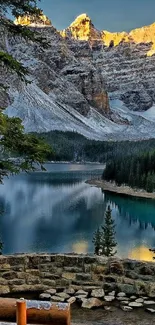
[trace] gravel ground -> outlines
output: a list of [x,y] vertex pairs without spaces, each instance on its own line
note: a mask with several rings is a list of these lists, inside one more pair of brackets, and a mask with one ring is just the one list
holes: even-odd
[[107,182],[105,181],[92,179],[92,180],[87,181],[85,182],[89,184],[103,189],[103,190],[120,194],[131,196],[138,197],[142,198],[155,199],[155,193],[149,193],[143,190],[135,190],[127,186],[118,186],[113,183]]
[[75,307],[72,307],[72,324],[75,325],[79,325],[83,324],[88,325],[137,325],[155,325],[155,314],[151,314],[145,311],[140,309],[134,310],[130,312],[124,312],[118,308],[114,308],[110,311],[106,311],[102,309],[92,310],[87,310]]

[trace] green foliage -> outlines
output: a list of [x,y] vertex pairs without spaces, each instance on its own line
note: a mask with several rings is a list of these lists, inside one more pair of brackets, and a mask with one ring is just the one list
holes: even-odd
[[18,75],[21,79],[23,81],[25,81],[25,75],[28,74],[28,69],[27,69],[20,63],[9,54],[5,52],[1,51],[0,52],[0,64],[1,66],[4,65],[9,69],[14,70]]
[[102,254],[108,257],[113,256],[115,255],[117,251],[114,251],[114,249],[117,245],[116,241],[115,240],[115,225],[111,215],[111,210],[109,205],[108,208],[105,214],[105,217],[104,224],[105,225],[101,226],[102,231],[101,242]]
[[94,235],[93,241],[94,245],[94,250],[96,255],[103,255],[108,257],[113,256],[117,253],[116,252],[114,249],[117,245],[117,244],[115,240],[115,226],[114,222],[112,218],[110,206],[108,206],[106,213],[105,211],[105,216],[104,223],[101,227],[97,229]]
[[15,36],[20,36],[27,40],[29,40],[40,44],[43,48],[47,48],[49,47],[49,43],[45,37],[42,37],[40,33],[35,30],[35,31],[25,26],[20,25],[16,25],[10,20],[3,17],[0,22],[0,25],[5,26],[3,27],[7,28],[8,32],[14,35]]
[[[34,42],[38,42],[41,46],[45,48],[49,46],[49,45],[46,39],[39,35],[41,34],[26,27],[24,26],[16,25],[15,26],[11,20],[6,19],[5,14],[8,10],[12,12],[13,15],[17,17],[26,14],[32,14],[37,16],[41,14],[41,10],[36,7],[37,1],[35,0],[0,0],[0,14],[1,18],[0,21],[0,25],[4,26],[7,28],[8,32],[14,35],[19,35],[24,38],[30,40]],[[4,65],[9,69],[16,72],[21,79],[21,80],[27,82],[28,84],[28,80],[24,76],[28,74],[28,69],[26,68],[19,62],[9,54],[1,51],[0,54],[0,65],[2,66]]]
[[101,247],[101,241],[102,233],[99,227],[94,234],[93,240],[94,246],[94,252],[96,255],[100,255]]
[[11,10],[12,14],[13,15],[17,17],[17,16],[22,15],[26,13],[31,14],[39,14],[41,10],[36,7],[37,3],[37,0],[0,0],[0,13],[3,14],[9,10]]
[[[35,170],[37,165],[42,168],[40,169],[44,169],[43,164],[47,157],[52,155],[51,147],[47,144],[41,139],[32,134],[25,134],[24,129],[19,118],[10,118],[4,115],[0,111],[0,147],[1,151],[0,156],[0,182],[2,182],[4,176],[8,176],[10,174],[15,174],[21,172],[19,171],[24,171]],[[14,157],[20,157],[20,159],[12,159],[8,158],[12,155]]]

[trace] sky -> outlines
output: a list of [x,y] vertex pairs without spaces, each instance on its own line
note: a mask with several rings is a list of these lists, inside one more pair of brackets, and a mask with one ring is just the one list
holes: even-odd
[[151,24],[155,21],[155,0],[41,0],[38,7],[41,7],[46,15],[51,19],[53,25],[59,30],[63,29],[69,26],[72,21],[79,15],[83,13],[87,13],[90,17],[96,28],[103,30],[108,30],[112,32],[116,31],[129,31],[135,28],[140,27]]

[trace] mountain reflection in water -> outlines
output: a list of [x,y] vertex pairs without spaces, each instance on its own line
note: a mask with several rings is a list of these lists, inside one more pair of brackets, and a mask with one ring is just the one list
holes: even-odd
[[5,242],[4,253],[25,252],[71,252],[82,253],[93,252],[93,245],[92,240],[93,234],[97,227],[103,222],[106,207],[110,202],[112,209],[112,214],[115,220],[118,246],[118,256],[125,257],[152,260],[152,255],[149,251],[149,247],[155,247],[155,202],[150,200],[144,200],[107,193],[103,193],[100,189],[86,184],[85,180],[101,176],[103,169],[103,165],[87,164],[83,165],[69,164],[49,164],[47,167],[48,171],[44,173],[39,172],[26,175],[22,174],[5,180],[4,184],[0,188],[0,209],[4,211],[1,216],[0,221],[0,227],[2,239]]

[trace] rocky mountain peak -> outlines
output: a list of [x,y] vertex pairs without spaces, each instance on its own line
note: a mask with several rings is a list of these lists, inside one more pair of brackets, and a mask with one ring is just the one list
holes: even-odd
[[35,15],[29,15],[19,16],[19,17],[15,19],[14,23],[16,24],[14,25],[21,25],[25,26],[23,25],[34,27],[38,27],[51,26],[52,24],[48,17],[47,16],[43,14],[43,11],[39,16],[39,17]]
[[75,39],[84,41],[95,40],[101,40],[101,35],[100,31],[97,30],[93,24],[90,17],[85,13],[79,15],[71,24],[69,27],[61,32],[61,35],[64,37],[70,36]]

